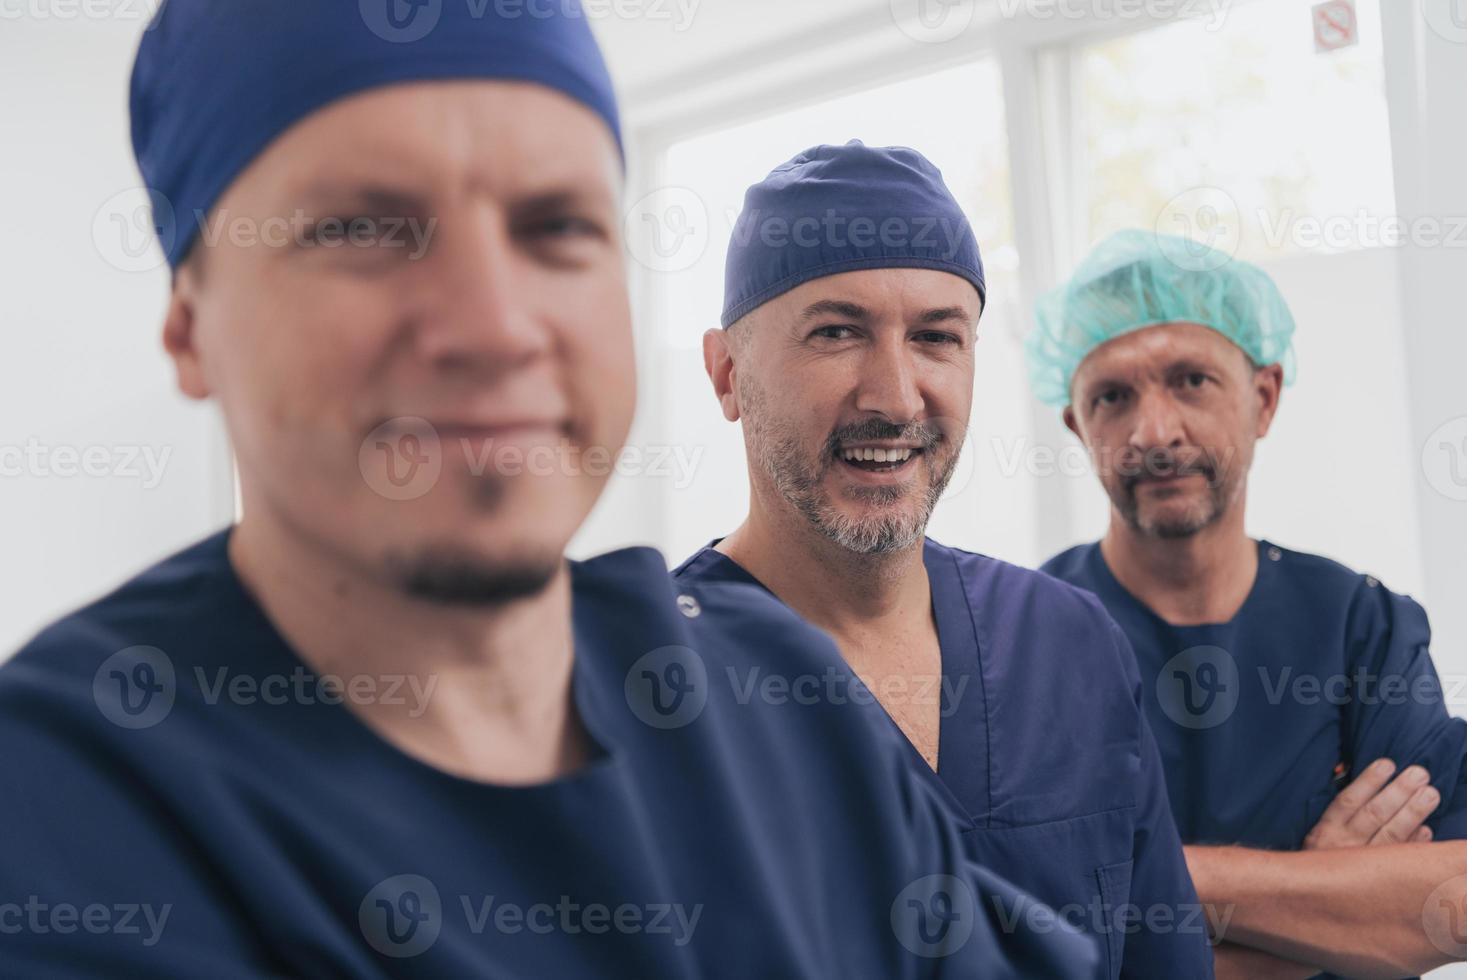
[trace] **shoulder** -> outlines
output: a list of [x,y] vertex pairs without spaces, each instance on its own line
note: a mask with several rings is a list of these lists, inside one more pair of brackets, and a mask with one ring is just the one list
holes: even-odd
[[144,571],[101,598],[78,609],[45,627],[0,668],[0,705],[7,705],[16,697],[41,698],[53,706],[77,699],[90,705],[93,681],[111,660],[147,657],[147,649],[190,631],[189,622],[204,623],[216,613],[211,598],[216,593],[221,575],[227,572],[226,532],[219,532],[183,550]]
[[1411,596],[1392,591],[1374,575],[1361,572],[1328,557],[1288,549],[1268,541],[1263,541],[1261,561],[1274,563],[1280,572],[1279,579],[1284,587],[1298,592],[1301,601],[1318,608],[1333,608],[1353,623],[1375,623],[1426,628],[1426,612]]
[[659,552],[649,548],[634,548],[610,553],[586,562],[575,563],[577,602],[583,601],[588,593],[601,596],[603,601],[628,607],[650,604],[677,609],[689,633],[725,661],[757,663],[788,662],[788,657],[817,667],[840,658],[831,638],[806,622],[770,592],[756,584],[730,576],[693,574],[686,570],[697,556],[670,572]]
[[1070,583],[1082,584],[1088,581],[1089,575],[1087,568],[1091,555],[1097,546],[1094,542],[1074,546],[1055,555],[1040,566],[1041,572]]

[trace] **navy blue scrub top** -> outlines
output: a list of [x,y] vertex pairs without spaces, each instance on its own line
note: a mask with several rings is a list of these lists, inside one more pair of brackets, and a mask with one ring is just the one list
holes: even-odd
[[1333,561],[1259,541],[1258,577],[1238,614],[1227,624],[1171,626],[1126,590],[1111,573],[1098,543],[1075,547],[1051,559],[1042,570],[1096,594],[1131,639],[1146,690],[1145,705],[1161,751],[1173,811],[1184,843],[1233,844],[1271,849],[1297,849],[1340,789],[1378,758],[1391,758],[1401,769],[1416,763],[1427,768],[1443,802],[1428,823],[1439,840],[1467,838],[1467,792],[1462,788],[1467,757],[1467,722],[1449,716],[1429,650],[1430,628],[1420,605]]
[[[872,708],[741,699],[724,678],[776,657],[790,670],[815,675],[842,665],[833,644],[755,588],[713,585],[675,591],[660,554],[639,548],[572,565],[576,708],[598,751],[580,771],[548,783],[510,788],[459,778],[422,763],[378,738],[290,649],[232,571],[224,532],[195,545],[43,632],[0,671],[0,974],[7,977],[292,978],[464,977],[565,978],[1094,977],[1101,955],[1094,941],[1027,914],[1034,901],[962,856],[965,820],[911,773],[907,749]],[[381,677],[375,690],[344,688],[349,697],[415,697]],[[1017,905],[1027,912],[1015,925],[999,917]]]
[[[937,777],[933,782],[974,820],[967,844],[983,863],[1062,913],[1073,924],[1097,936],[1106,951],[1108,977],[1201,978],[1213,976],[1212,950],[1169,807],[1156,747],[1140,707],[1141,687],[1127,640],[1093,597],[1039,573],[927,540],[923,549],[942,655],[942,709]],[[684,586],[716,582],[758,583],[746,570],[709,545],[673,572]],[[919,752],[907,742],[909,762],[926,777],[933,775]]]

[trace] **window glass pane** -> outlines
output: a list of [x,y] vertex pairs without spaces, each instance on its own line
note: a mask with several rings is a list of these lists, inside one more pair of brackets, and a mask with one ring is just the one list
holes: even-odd
[[1378,0],[1358,0],[1359,45],[1334,52],[1316,54],[1311,0],[1256,0],[1235,5],[1217,28],[1210,18],[1197,18],[1083,48],[1078,59],[1080,146],[1086,157],[1081,176],[1087,237],[1075,244],[1083,248],[1123,227],[1143,227],[1208,240],[1253,261],[1300,252],[1342,252],[1389,243],[1394,202]]

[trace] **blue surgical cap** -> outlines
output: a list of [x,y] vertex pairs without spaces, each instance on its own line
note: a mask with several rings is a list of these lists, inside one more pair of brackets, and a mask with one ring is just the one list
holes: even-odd
[[1025,342],[1032,389],[1044,403],[1068,406],[1074,373],[1089,354],[1112,339],[1143,328],[1172,323],[1194,323],[1217,331],[1240,347],[1257,366],[1284,365],[1286,383],[1292,383],[1297,370],[1292,343],[1296,324],[1278,287],[1263,270],[1197,241],[1131,229],[1108,237],[1084,260],[1070,281],[1042,296],[1037,305],[1037,324]]
[[[483,78],[537,83],[564,93],[599,114],[621,145],[618,111],[608,71],[578,0],[558,0],[554,4],[475,2],[464,0],[166,0],[139,47],[131,82],[132,141],[140,169],[155,202],[155,216],[169,263],[176,269],[189,252],[205,215],[239,174],[280,134],[313,111],[364,89],[407,81]],[[176,216],[176,228],[163,228],[156,210],[160,196]]]
[[984,299],[986,288],[978,243],[968,220],[943,181],[940,171],[919,153],[906,147],[874,148],[855,139],[843,146],[823,145],[806,150],[749,189],[741,215],[735,225],[727,260],[725,302],[721,322],[725,329],[769,301],[809,281],[855,270],[890,268],[931,268],[966,278]]

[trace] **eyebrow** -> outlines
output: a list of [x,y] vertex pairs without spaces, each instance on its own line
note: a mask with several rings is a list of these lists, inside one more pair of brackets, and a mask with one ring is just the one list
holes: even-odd
[[346,185],[322,182],[307,187],[303,197],[307,200],[320,200],[335,206],[359,210],[382,215],[412,215],[426,213],[428,209],[428,199],[413,192],[377,184]]
[[934,324],[958,321],[967,325],[970,321],[970,314],[966,309],[960,306],[950,306],[952,307],[935,308],[927,310],[917,319],[920,324]]
[[833,300],[822,300],[808,306],[800,315],[799,322],[804,323],[824,315],[834,315],[848,318],[854,320],[864,321],[870,319],[870,314],[867,309],[859,304],[847,301]]
[[[804,309],[800,315],[799,322],[804,323],[825,315],[834,315],[857,321],[865,321],[871,319],[870,311],[858,303],[838,300],[823,300],[812,304]],[[970,314],[966,309],[960,306],[927,309],[917,319],[917,323],[927,325],[957,321],[966,324],[970,323]]]

